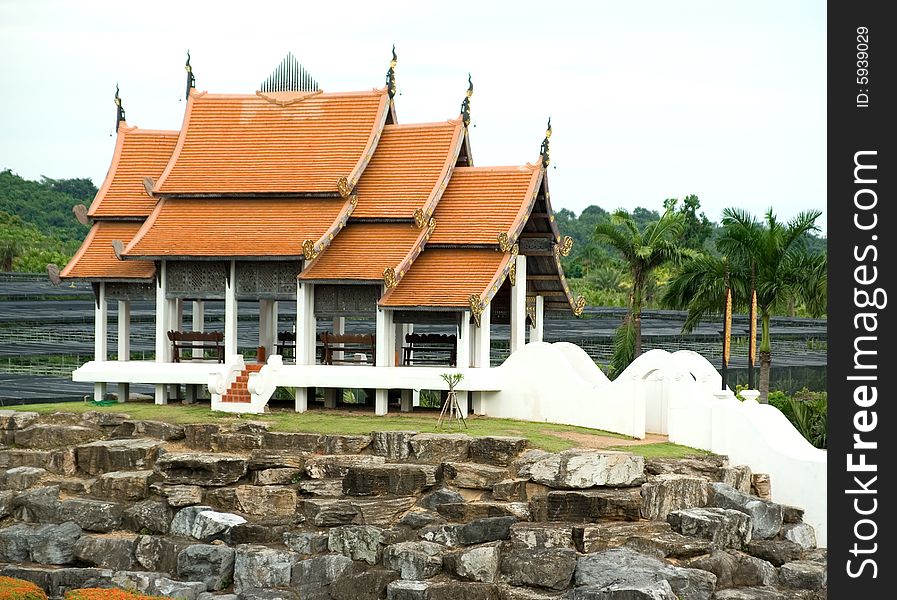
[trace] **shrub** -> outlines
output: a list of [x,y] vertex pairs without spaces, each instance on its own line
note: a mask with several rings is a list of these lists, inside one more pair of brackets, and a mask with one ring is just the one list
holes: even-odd
[[39,586],[29,581],[4,576],[0,576],[0,600],[47,600],[47,595]]
[[146,595],[135,592],[118,589],[84,588],[86,589],[74,590],[70,591],[65,594],[65,600],[166,600],[167,597]]

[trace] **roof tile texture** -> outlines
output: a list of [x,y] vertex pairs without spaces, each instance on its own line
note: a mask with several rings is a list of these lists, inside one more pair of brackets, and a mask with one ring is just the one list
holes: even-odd
[[163,194],[334,193],[338,191],[337,183],[340,177],[349,177],[360,161],[373,151],[373,144],[385,118],[388,102],[385,90],[375,90],[368,92],[327,94],[321,93],[226,95],[196,93],[191,97],[180,138],[171,163],[156,185],[156,191]]
[[109,217],[146,217],[151,213],[157,201],[147,194],[143,181],[145,177],[156,179],[161,175],[170,159],[178,138],[178,131],[152,131],[122,126],[119,131],[112,163],[105,179],[89,210],[89,216],[98,218]]
[[116,258],[112,246],[112,240],[121,240],[126,246],[141,227],[141,223],[135,222],[102,221],[94,224],[77,253],[62,271],[61,277],[93,279],[106,278],[110,279],[151,278],[156,271],[152,261],[131,260],[123,261]]
[[402,223],[350,223],[335,237],[333,241],[301,275],[300,279],[371,280],[382,280],[384,268],[391,267],[395,268],[414,247],[422,231],[412,224]]

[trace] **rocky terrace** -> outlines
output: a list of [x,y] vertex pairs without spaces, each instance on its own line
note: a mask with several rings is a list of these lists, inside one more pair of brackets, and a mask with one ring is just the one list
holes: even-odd
[[582,600],[762,600],[826,598],[825,549],[815,549],[814,531],[802,521],[802,510],[753,495],[751,470],[718,456],[646,460],[633,454],[598,450],[569,450],[557,453],[527,448],[527,439],[404,431],[375,432],[367,436],[271,432],[266,423],[175,425],[106,412],[39,414],[0,410],[0,574],[34,581],[55,598],[80,587],[115,587],[188,600],[239,599],[545,600],[560,598]]

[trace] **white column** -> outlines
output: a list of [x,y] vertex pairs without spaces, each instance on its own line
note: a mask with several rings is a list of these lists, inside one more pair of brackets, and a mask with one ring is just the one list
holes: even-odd
[[[94,361],[106,361],[108,358],[108,339],[107,335],[108,315],[108,309],[105,291],[105,282],[99,282],[96,287],[95,308],[95,350]],[[95,401],[101,401],[105,398],[106,386],[105,382],[96,382],[94,385],[94,397]]]
[[[166,274],[167,268],[166,261],[161,261],[160,263],[156,288],[155,343],[155,362],[160,363],[170,362],[170,342],[167,336],[168,327],[170,320],[170,302],[166,299],[167,278]],[[168,404],[167,386],[163,383],[157,383],[155,387],[155,403],[159,405]]]
[[375,389],[375,415],[380,416],[384,416],[387,414],[388,406],[388,389]]
[[270,309],[272,301],[267,299],[259,299],[259,306],[258,339],[258,346],[265,348],[266,356],[270,350],[270,340],[271,318]]
[[[117,349],[117,361],[128,361],[130,357],[130,300],[119,300],[117,311],[117,328],[118,332]],[[118,386],[117,398],[119,402],[126,402],[129,396],[129,383],[119,383]]]
[[375,356],[376,362],[376,366],[392,366],[394,363],[394,354],[395,340],[393,318],[392,312],[379,308],[376,317],[376,351]]
[[526,337],[526,256],[519,254],[516,258],[516,284],[511,287],[511,312],[510,353],[514,353],[525,345]]
[[316,323],[314,315],[314,285],[300,282],[297,286],[297,310],[296,333],[296,365],[314,365],[316,359],[315,355],[316,337]]
[[170,328],[177,331],[183,331],[183,299],[176,299],[171,301],[173,307],[171,312],[172,322]]
[[[332,325],[332,333],[335,335],[343,335],[345,332],[345,316],[338,316],[333,318]],[[333,356],[334,360],[340,361],[344,359],[344,351],[334,351]]]
[[471,363],[470,350],[471,346],[470,339],[471,334],[470,319],[470,311],[462,311],[458,330],[456,355],[457,363],[456,368],[463,369],[470,367]]
[[225,356],[226,361],[232,360],[232,356],[238,353],[237,338],[237,303],[235,293],[236,285],[235,276],[236,278],[235,261],[231,261],[229,266],[230,276],[226,281],[225,294],[225,330],[224,334]]
[[530,328],[530,342],[542,342],[544,334],[544,297],[540,295],[535,297],[535,323]]
[[308,388],[304,387],[296,387],[298,388],[293,388],[295,397],[294,399],[295,403],[295,412],[302,413],[307,412],[307,406]]
[[461,413],[466,419],[469,412],[469,395],[468,391],[456,391],[456,398]]
[[279,309],[278,301],[272,299],[270,309],[270,320],[269,324],[270,328],[269,332],[268,355],[272,355],[276,352],[276,348],[278,331]]
[[[191,328],[193,332],[204,332],[204,301],[200,300],[196,300],[192,302]],[[191,350],[193,359],[199,359],[203,358],[203,350],[199,348],[196,348]]]
[[[482,368],[490,368],[491,330],[491,303],[486,307],[480,317],[480,327],[476,329],[475,340],[476,350],[475,355],[476,359],[475,366]],[[485,408],[483,400],[483,392],[473,392],[471,395],[471,401],[473,412],[478,415],[485,415]]]

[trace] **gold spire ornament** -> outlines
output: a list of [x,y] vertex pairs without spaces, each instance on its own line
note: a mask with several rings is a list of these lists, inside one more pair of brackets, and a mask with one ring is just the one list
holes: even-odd
[[125,122],[126,118],[125,111],[123,107],[121,98],[119,94],[119,86],[116,82],[116,89],[114,99],[114,101],[117,107],[117,114],[115,130],[117,134],[119,127],[120,123]]
[[541,155],[542,165],[543,168],[547,168],[550,163],[550,158],[549,141],[552,134],[551,118],[549,116],[545,137],[543,140],[540,151]]
[[396,94],[397,90],[396,82],[395,69],[397,65],[397,56],[395,48],[395,44],[392,47],[392,58],[390,62],[390,66],[387,72],[386,81],[387,90],[390,100],[392,100]]
[[187,72],[186,87],[185,99],[189,100],[190,91],[195,88],[195,79],[190,61],[191,60],[189,49],[187,52],[187,57],[185,65],[185,71]]
[[471,120],[470,113],[470,100],[473,94],[473,85],[471,76],[469,72],[468,77],[468,81],[469,85],[465,97],[462,102],[461,111],[462,121],[465,128],[469,126]]

